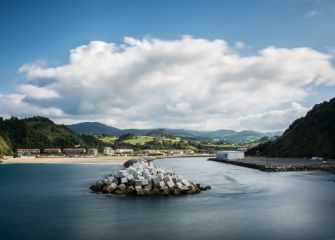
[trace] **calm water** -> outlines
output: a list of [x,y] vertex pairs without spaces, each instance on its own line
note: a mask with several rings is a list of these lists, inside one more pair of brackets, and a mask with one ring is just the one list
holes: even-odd
[[196,159],[172,159],[155,161],[160,165],[169,168],[191,180],[212,185],[212,190],[195,195],[176,197],[142,198],[109,196],[89,193],[88,186],[110,172],[121,168],[115,165],[0,165],[0,239],[8,240],[13,239],[46,239],[50,240],[57,239],[161,239],[266,239],[335,239],[335,175],[321,172],[275,173],[265,173],[250,169],[208,161],[202,158]]

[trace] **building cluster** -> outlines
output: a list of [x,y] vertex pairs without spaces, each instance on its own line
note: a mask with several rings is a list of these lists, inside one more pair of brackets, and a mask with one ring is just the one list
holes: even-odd
[[114,153],[116,154],[123,155],[131,155],[135,152],[134,151],[133,149],[116,149]]
[[30,148],[27,148],[23,149],[17,149],[17,155],[20,156],[36,156],[40,154],[40,149]]
[[[46,148],[42,150],[41,149],[33,148],[23,148],[17,149],[17,154],[19,157],[28,156],[41,156],[39,155],[48,156],[63,156],[61,155],[70,156],[78,156],[85,155],[96,156],[100,153],[99,152],[97,148],[90,148],[88,149],[78,146],[71,148],[63,148],[65,149],[57,148]],[[134,153],[133,149],[115,149],[115,150],[110,147],[105,147],[103,150],[103,154],[106,155],[133,155]]]
[[110,147],[104,147],[103,152],[104,155],[132,155],[134,154],[134,150],[132,149],[114,149]]
[[139,152],[143,155],[165,155],[170,156],[181,155],[185,155],[194,154],[194,152],[193,150],[185,149],[187,150],[179,149],[169,149],[165,150],[159,149],[146,149]]
[[28,156],[37,156],[41,155],[54,156],[63,155],[70,156],[83,155],[87,153],[87,154],[92,155],[97,155],[99,151],[95,148],[91,148],[87,150],[84,148],[79,147],[75,147],[73,148],[64,148],[63,150],[59,148],[46,148],[41,151],[41,149],[33,148],[23,148],[17,149],[17,154],[19,157]]
[[[62,155],[69,156],[80,156],[85,155],[96,156],[100,153],[97,148],[90,148],[88,149],[78,146],[77,147],[60,149],[62,148],[47,148],[43,149],[31,148],[23,148],[17,149],[17,154],[19,157],[28,156],[64,156]],[[172,149],[165,150],[163,149],[145,149],[135,153],[138,155],[152,156],[157,155],[171,156],[188,155],[194,154],[194,150]],[[114,149],[111,147],[105,147],[101,150],[103,155],[133,155],[135,154],[133,149],[124,149],[126,148],[118,149]]]

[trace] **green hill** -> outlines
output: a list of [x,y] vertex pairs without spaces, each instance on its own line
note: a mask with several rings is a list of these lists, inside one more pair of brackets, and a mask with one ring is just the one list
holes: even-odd
[[47,118],[41,117],[35,117],[23,119],[13,117],[6,120],[0,118],[0,150],[2,155],[13,152],[16,148],[40,148],[40,149],[52,147],[56,147],[60,148],[71,147],[75,145],[80,145],[86,147],[92,147],[90,146],[98,147],[103,143],[92,136],[78,135],[65,126],[56,124]]
[[315,105],[312,110],[307,113],[305,117],[295,120],[284,133],[283,135],[276,140],[261,144],[247,151],[247,155],[254,155],[274,157],[309,157],[318,156],[328,158],[335,158],[335,98],[330,100],[330,101]]

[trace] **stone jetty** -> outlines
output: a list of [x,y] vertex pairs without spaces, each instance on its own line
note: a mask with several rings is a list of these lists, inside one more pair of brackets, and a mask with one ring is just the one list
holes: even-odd
[[90,189],[94,192],[99,192],[109,194],[145,196],[151,196],[160,195],[165,196],[172,195],[191,194],[200,192],[211,188],[210,186],[197,183],[192,183],[185,179],[183,176],[177,175],[171,171],[157,166],[151,161],[140,159],[133,159],[126,162],[123,169],[112,174],[102,180],[97,181]]
[[257,157],[245,157],[244,159],[236,160],[223,160],[214,158],[210,158],[207,160],[221,162],[229,164],[251,168],[256,169],[267,172],[275,172],[298,171],[324,171],[335,172],[335,160],[333,159],[320,160],[316,160],[296,158],[279,158]]

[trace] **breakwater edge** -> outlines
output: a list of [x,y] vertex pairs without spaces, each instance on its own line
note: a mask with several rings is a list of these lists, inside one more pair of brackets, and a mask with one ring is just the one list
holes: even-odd
[[327,171],[335,173],[335,160],[331,159],[314,161],[316,160],[293,158],[278,158],[256,157],[247,157],[243,159],[233,160],[224,160],[213,158],[208,158],[209,161],[214,161],[245,167],[256,169],[267,172],[276,172],[299,171]]

